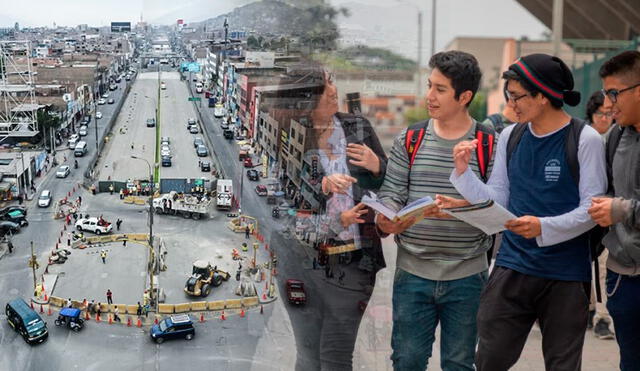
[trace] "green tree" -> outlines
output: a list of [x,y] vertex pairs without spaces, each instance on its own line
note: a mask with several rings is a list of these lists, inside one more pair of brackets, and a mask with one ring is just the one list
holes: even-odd
[[486,93],[480,90],[475,96],[469,108],[469,114],[478,121],[482,122],[486,119],[487,115],[487,106]]
[[248,49],[253,50],[258,49],[260,46],[258,40],[252,35],[250,35],[247,39],[247,45]]
[[417,122],[429,119],[429,115],[427,110],[423,107],[414,107],[406,110],[404,115],[405,123],[409,126]]
[[44,139],[45,146],[50,146],[50,148],[55,148],[51,143],[51,132],[61,125],[61,121],[60,117],[52,115],[49,110],[38,110],[36,117],[37,122],[40,133]]

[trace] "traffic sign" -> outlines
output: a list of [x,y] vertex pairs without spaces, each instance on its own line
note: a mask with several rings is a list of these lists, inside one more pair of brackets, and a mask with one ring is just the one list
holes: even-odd
[[190,97],[189,96],[188,101],[201,101],[201,98],[199,97]]

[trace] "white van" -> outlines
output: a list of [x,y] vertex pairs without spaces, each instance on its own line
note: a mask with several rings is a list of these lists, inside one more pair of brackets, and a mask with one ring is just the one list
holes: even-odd
[[203,91],[203,84],[199,82],[195,84],[196,88],[196,92],[198,93],[202,93]]
[[79,157],[80,157],[87,153],[87,143],[84,141],[79,141],[75,147],[74,150],[74,156]]

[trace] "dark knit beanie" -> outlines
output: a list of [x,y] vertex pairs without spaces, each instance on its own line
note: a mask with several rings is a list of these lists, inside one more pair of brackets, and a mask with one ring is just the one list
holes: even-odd
[[544,54],[533,54],[519,58],[509,69],[515,72],[523,79],[540,91],[548,99],[574,106],[578,105],[580,101],[580,93],[573,90],[574,86],[574,82],[572,74],[569,68],[560,58]]

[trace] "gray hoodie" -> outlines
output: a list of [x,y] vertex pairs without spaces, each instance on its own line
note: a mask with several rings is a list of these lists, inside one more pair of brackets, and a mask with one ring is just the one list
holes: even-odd
[[611,211],[614,224],[603,240],[604,245],[610,251],[606,267],[619,274],[630,275],[640,274],[640,135],[633,126],[629,126],[623,132],[614,158],[612,170],[615,193]]

